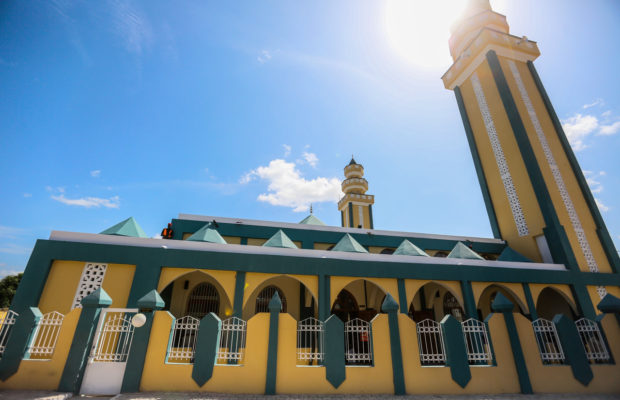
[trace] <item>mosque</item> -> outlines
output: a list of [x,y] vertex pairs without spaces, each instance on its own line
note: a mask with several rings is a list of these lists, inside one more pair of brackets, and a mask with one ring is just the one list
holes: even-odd
[[36,389],[97,395],[145,391],[196,391],[265,394],[305,393],[430,394],[568,393],[620,393],[620,366],[614,361],[620,354],[620,259],[533,62],[540,55],[536,42],[510,34],[506,17],[493,11],[488,0],[473,0],[454,29],[448,45],[454,62],[441,79],[455,95],[494,237],[484,238],[374,230],[373,201],[362,165],[353,159],[344,167],[343,196],[338,203],[342,226],[327,226],[312,213],[297,224],[188,214],[172,219],[164,239],[149,238],[132,217],[98,234],[53,231],[48,239],[36,243],[10,310],[0,318],[0,389]]

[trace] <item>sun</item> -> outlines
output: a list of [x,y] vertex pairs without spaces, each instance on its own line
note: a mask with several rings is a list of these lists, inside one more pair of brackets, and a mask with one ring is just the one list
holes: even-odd
[[428,69],[447,69],[451,64],[451,59],[448,47],[448,40],[450,36],[450,25],[460,17],[467,2],[463,0],[388,0],[385,5],[384,12],[385,29],[388,42],[395,51],[408,62],[418,67]]

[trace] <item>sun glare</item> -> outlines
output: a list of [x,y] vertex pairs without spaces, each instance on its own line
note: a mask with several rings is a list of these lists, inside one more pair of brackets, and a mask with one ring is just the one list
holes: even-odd
[[451,64],[451,59],[448,47],[448,40],[450,36],[450,25],[460,17],[467,2],[463,0],[388,0],[385,6],[384,17],[387,39],[393,49],[402,57],[415,66],[428,69],[447,69]]

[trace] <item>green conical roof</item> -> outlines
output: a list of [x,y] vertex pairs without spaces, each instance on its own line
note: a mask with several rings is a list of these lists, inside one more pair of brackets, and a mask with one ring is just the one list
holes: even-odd
[[479,255],[461,242],[458,242],[450,253],[447,257],[448,258],[472,259],[484,260],[484,258]]
[[505,261],[526,262],[531,262],[533,261],[529,259],[524,256],[511,248],[507,246],[504,249],[499,256],[497,260],[500,261]]
[[325,226],[325,224],[319,219],[312,214],[309,215],[301,221],[300,220],[299,224],[320,225]]
[[299,249],[288,236],[280,229],[266,242],[262,246],[269,247],[290,248]]
[[148,237],[141,227],[138,224],[133,217],[127,219],[101,232],[100,234],[114,235],[134,237],[144,238]]
[[392,254],[396,255],[400,255],[421,256],[430,257],[429,255],[409,241],[405,239]]
[[226,242],[213,226],[211,223],[207,223],[201,228],[192,235],[185,240],[192,241],[198,241],[214,243],[226,244]]
[[332,251],[357,252],[360,253],[368,253],[368,251],[360,244],[348,233],[340,239],[340,240],[332,249]]

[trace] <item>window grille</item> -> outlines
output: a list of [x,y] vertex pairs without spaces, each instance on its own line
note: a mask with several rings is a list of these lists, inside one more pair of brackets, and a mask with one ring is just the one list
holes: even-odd
[[98,339],[93,356],[93,361],[100,362],[126,362],[133,338],[134,328],[131,322],[131,318],[132,314],[121,312],[119,313],[107,313],[105,322]]
[[222,321],[222,324],[219,349],[217,357],[217,364],[243,364],[244,353],[246,344],[246,338],[247,322],[237,317],[232,317]]
[[43,315],[38,324],[30,346],[28,350],[29,358],[32,359],[51,359],[54,352],[63,321],[65,317],[60,313],[55,311]]
[[96,290],[101,287],[107,268],[107,264],[91,263],[86,263],[81,276],[71,309],[77,308],[81,307],[81,300]]
[[445,365],[446,359],[442,334],[441,325],[437,322],[430,319],[426,319],[416,324],[418,339],[420,358],[422,366],[430,366]]
[[345,323],[345,359],[347,365],[372,365],[373,361],[372,346],[372,332],[370,323],[359,318],[355,318]]
[[9,335],[12,327],[15,323],[19,314],[18,314],[11,310],[6,312],[0,318],[0,357],[2,356],[5,350]]
[[206,315],[211,312],[218,314],[220,306],[220,299],[216,288],[211,283],[203,282],[196,286],[192,291],[188,299],[187,310],[186,315],[196,318],[200,320]]
[[169,347],[167,357],[167,362],[174,363],[193,363],[195,351],[197,335],[200,321],[196,318],[190,316],[186,316],[176,320],[173,326],[172,340]]
[[268,306],[270,301],[277,290],[280,299],[282,304],[280,312],[286,312],[287,308],[286,303],[286,298],[281,290],[275,286],[271,285],[264,288],[258,295],[256,300],[255,313],[265,312],[269,312]]
[[565,359],[563,351],[555,326],[551,321],[541,318],[531,322],[534,330],[537,343],[543,364],[563,364]]
[[303,361],[310,361],[310,363],[315,360],[319,362],[323,360],[324,354],[324,323],[314,318],[308,318],[298,322],[297,329],[297,359]]
[[578,331],[588,359],[592,363],[606,363],[610,362],[610,356],[605,342],[599,328],[598,324],[591,320],[584,318],[582,318],[575,322]]
[[490,344],[485,323],[472,318],[462,322],[462,328],[465,339],[469,363],[471,365],[492,365],[493,359]]

